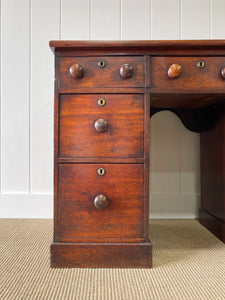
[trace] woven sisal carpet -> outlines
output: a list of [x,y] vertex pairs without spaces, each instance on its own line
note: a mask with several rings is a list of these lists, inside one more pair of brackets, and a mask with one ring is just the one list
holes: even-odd
[[87,299],[91,300],[126,299],[142,300],[147,299],[163,299],[170,300],[177,299],[181,300],[186,299],[225,300],[225,245],[216,238],[194,220],[157,220],[151,221],[150,231],[153,244],[153,257],[154,269],[49,269],[49,247],[52,237],[52,220],[19,220],[1,219],[0,224],[0,300],[11,299],[61,299]]

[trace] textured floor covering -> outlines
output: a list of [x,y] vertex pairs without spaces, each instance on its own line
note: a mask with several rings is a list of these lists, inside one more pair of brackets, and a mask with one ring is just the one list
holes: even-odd
[[168,300],[179,299],[204,299],[202,300],[213,299],[225,300],[225,245],[194,220],[155,220],[150,223],[151,238],[154,246],[153,251],[154,269],[49,269],[49,247],[52,237],[52,220],[15,220],[1,219],[0,224],[0,299],[55,299],[76,299],[127,300],[164,299]]

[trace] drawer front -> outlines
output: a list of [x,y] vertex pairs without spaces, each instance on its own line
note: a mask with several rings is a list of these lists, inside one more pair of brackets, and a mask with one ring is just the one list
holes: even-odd
[[144,153],[144,94],[108,94],[102,95],[98,94],[90,95],[79,94],[77,95],[61,95],[60,100],[59,127],[59,157],[65,158],[76,157],[90,158],[93,157],[143,157]]
[[[131,56],[127,57],[121,56],[123,57],[117,56],[119,57],[61,57],[59,65],[60,69],[59,78],[59,88],[94,87],[145,87],[144,76],[145,69],[144,64],[144,57]],[[123,77],[119,74],[121,73]]]
[[[59,241],[71,241],[78,238],[143,238],[144,218],[144,199],[143,182],[144,166],[141,164],[59,164],[59,182],[58,205],[58,228],[56,236]],[[108,203],[106,207],[101,209],[96,208],[94,202],[98,195],[103,195],[108,199]],[[99,167],[105,172],[103,176],[98,175]]]
[[225,80],[223,77],[223,73],[225,77],[225,57],[151,57],[151,87],[155,89],[159,89],[159,92],[166,92],[171,91],[175,92],[184,91],[201,91],[208,92],[213,91],[217,92],[225,90]]

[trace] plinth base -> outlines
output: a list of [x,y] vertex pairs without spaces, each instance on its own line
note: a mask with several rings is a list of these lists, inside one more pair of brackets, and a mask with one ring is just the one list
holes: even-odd
[[88,267],[109,268],[113,267],[118,268],[152,268],[152,246],[150,242],[140,243],[68,243],[52,242],[51,247],[51,267]]

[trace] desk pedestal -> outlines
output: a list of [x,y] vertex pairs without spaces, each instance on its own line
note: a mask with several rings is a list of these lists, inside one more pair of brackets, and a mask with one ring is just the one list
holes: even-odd
[[200,222],[203,225],[225,243],[225,154],[225,103],[224,101],[210,107],[205,116],[207,122],[211,124],[211,128],[201,134],[201,201]]

